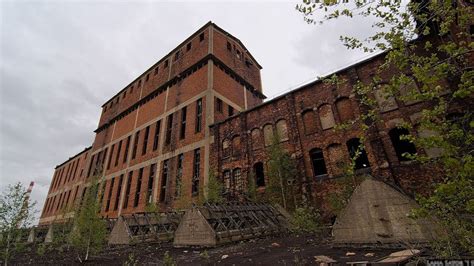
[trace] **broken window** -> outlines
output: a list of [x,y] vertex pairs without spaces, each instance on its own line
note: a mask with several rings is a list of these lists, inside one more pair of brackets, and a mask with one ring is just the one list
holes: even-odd
[[190,51],[192,47],[192,43],[191,42],[187,44],[186,50],[189,51]]
[[149,136],[150,126],[147,126],[145,130],[143,143],[142,148],[142,155],[145,155],[147,151],[147,147],[148,141]]
[[152,164],[150,167],[149,177],[148,180],[147,184],[148,186],[146,200],[147,198],[147,203],[152,203],[153,199],[153,187],[156,170],[156,164]]
[[143,175],[143,169],[145,168],[140,168],[139,171],[138,177],[136,185],[135,195],[134,202],[134,207],[137,207],[139,205],[140,199],[141,188]]
[[259,187],[264,187],[265,185],[264,168],[264,166],[262,162],[258,162],[254,164],[254,172],[256,180],[256,186]]
[[331,106],[328,104],[324,104],[318,108],[319,116],[321,124],[321,126],[323,130],[327,129],[332,128],[334,127],[335,123],[333,112]]
[[168,146],[171,143],[172,131],[173,118],[173,114],[170,114],[167,119],[167,123],[166,134],[165,142]]
[[186,128],[186,124],[187,108],[185,107],[183,107],[181,111],[181,117],[180,134],[180,139],[184,139],[185,137]]
[[364,148],[362,147],[359,139],[358,138],[354,138],[347,141],[346,143],[349,153],[351,159],[355,158],[356,156],[354,168],[355,170],[370,167],[370,166],[367,155]]
[[133,171],[130,171],[128,177],[126,188],[124,201],[123,203],[123,207],[125,210],[128,206],[128,203],[130,195],[131,184],[133,175]]
[[409,135],[409,131],[407,129],[403,128],[394,128],[389,131],[389,135],[399,161],[407,161],[412,160],[402,155],[405,153],[412,154],[416,154],[416,149],[415,145],[408,140],[400,138],[403,136]]
[[183,167],[184,158],[184,154],[179,154],[177,158],[177,168],[175,184],[175,198],[179,198],[181,196],[183,187],[182,183]]
[[135,159],[137,151],[139,139],[139,135],[140,131],[137,131],[135,135],[134,142],[133,150],[132,151],[132,160]]
[[194,150],[193,168],[192,185],[192,195],[198,195],[199,191],[200,171],[200,148]]
[[201,33],[199,36],[200,42],[204,41],[204,33]]
[[118,208],[121,195],[123,179],[124,175],[122,175],[124,174],[120,175],[118,187],[115,198],[114,210],[117,210]]
[[160,120],[156,122],[155,127],[154,139],[153,146],[153,151],[157,150],[159,142],[159,137],[161,126],[161,120]]
[[312,165],[314,177],[315,176],[327,175],[327,171],[324,159],[323,152],[321,149],[315,148],[316,149],[312,149],[309,153]]
[[232,47],[230,43],[231,42],[227,42],[227,49],[228,51],[232,51]]
[[166,194],[167,186],[169,171],[169,160],[165,160],[163,163],[162,178],[161,182],[160,197],[159,201],[162,202],[164,202],[166,198]]
[[232,170],[231,188],[231,194],[235,195],[234,196],[242,192],[242,185],[241,170],[240,168],[236,168]]
[[196,103],[196,110],[195,133],[201,132],[202,124],[202,99],[198,99]]

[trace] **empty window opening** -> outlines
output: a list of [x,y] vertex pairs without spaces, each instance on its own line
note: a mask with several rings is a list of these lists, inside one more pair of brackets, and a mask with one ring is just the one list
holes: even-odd
[[139,135],[140,131],[137,131],[135,135],[134,141],[134,145],[132,151],[132,160],[135,159],[137,151],[139,139]]
[[227,50],[232,51],[232,47],[230,43],[231,42],[227,42]]
[[264,187],[265,185],[264,168],[264,166],[262,162],[258,162],[254,164],[254,172],[256,180],[256,186],[259,187]]
[[159,201],[162,202],[164,202],[166,198],[166,194],[168,178],[169,170],[169,160],[165,160],[163,163],[163,167],[162,176],[160,193],[160,197]]
[[118,144],[118,147],[116,156],[114,166],[117,166],[118,164],[119,159],[122,145],[122,140],[120,140]]
[[188,52],[189,51],[190,51],[192,47],[192,43],[190,43],[192,42],[188,43],[186,48]]
[[200,171],[200,150],[199,148],[195,150],[194,149],[193,167],[192,186],[192,194],[193,196],[198,194],[199,192]]
[[180,139],[184,139],[185,138],[186,128],[186,124],[187,108],[185,107],[183,107],[181,111],[181,117],[180,134]]
[[222,113],[223,109],[223,103],[221,99],[217,98],[216,99],[216,110],[220,113]]
[[123,203],[123,207],[125,210],[128,206],[128,203],[130,195],[131,184],[133,175],[133,171],[132,171],[130,172],[129,173],[126,188],[124,201]]
[[140,87],[141,85],[141,78],[138,82],[138,85],[136,86]]
[[165,142],[168,146],[171,143],[172,131],[173,118],[173,114],[170,114],[167,119],[166,137]]
[[153,147],[153,151],[157,150],[159,142],[159,136],[161,128],[161,120],[160,120],[156,122],[155,129],[154,138]]
[[200,42],[204,41],[204,33],[201,33],[199,36]]
[[111,164],[114,150],[115,146],[115,145],[116,144],[112,145],[109,156],[107,166],[107,170],[110,169]]
[[139,171],[136,187],[135,194],[134,203],[134,207],[137,207],[139,205],[141,189],[143,173],[143,168],[140,168]]
[[175,184],[175,198],[179,198],[181,196],[183,187],[182,182],[183,168],[184,156],[183,154],[179,154],[177,158],[177,168]]
[[147,147],[148,141],[149,136],[150,126],[147,126],[145,130],[144,138],[142,148],[142,155],[145,155],[147,151]]
[[147,198],[147,203],[149,204],[153,202],[153,190],[154,180],[156,172],[156,164],[152,164],[150,167],[149,177],[148,180],[147,184],[148,186],[146,200]]
[[357,138],[353,138],[346,142],[347,147],[349,152],[350,158],[354,158],[357,156],[356,161],[355,159],[355,164],[354,168],[355,170],[370,167],[370,166],[367,155],[365,151],[361,145],[360,140]]
[[169,63],[168,64],[168,60],[167,59],[164,63],[164,68],[167,68]]
[[110,182],[108,194],[107,196],[107,200],[106,205],[105,212],[108,212],[110,207],[110,203],[113,190],[114,187],[115,177],[113,177]]
[[126,163],[128,156],[129,148],[131,140],[131,136],[128,136],[127,139],[125,149],[123,160],[123,163]]
[[416,149],[415,145],[408,140],[404,139],[400,139],[404,137],[401,136],[404,136],[409,135],[409,131],[407,129],[403,128],[393,128],[393,129],[389,131],[389,135],[399,161],[407,161],[412,160],[404,156],[405,153],[412,154],[412,155],[416,153]]
[[175,54],[175,61],[179,59],[181,54],[181,52],[179,49]]
[[159,69],[158,65],[154,70],[154,75],[157,75],[159,70]]
[[149,72],[146,76],[145,82],[147,82],[149,79]]
[[117,210],[119,205],[120,197],[121,197],[122,189],[123,179],[124,175],[122,175],[124,174],[120,175],[119,184],[118,182],[118,187],[115,198],[114,210]]
[[312,164],[314,177],[315,176],[327,175],[327,171],[324,159],[323,152],[321,149],[312,149],[309,153],[311,162]]
[[196,120],[195,129],[195,133],[201,132],[202,125],[202,99],[198,99],[196,105]]
[[233,115],[234,113],[234,108],[233,107],[229,105],[228,108],[228,115],[229,117]]

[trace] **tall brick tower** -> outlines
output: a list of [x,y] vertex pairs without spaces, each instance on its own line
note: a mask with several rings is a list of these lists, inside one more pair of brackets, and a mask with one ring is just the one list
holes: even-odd
[[116,217],[122,214],[142,212],[149,203],[155,203],[162,209],[171,207],[178,198],[184,197],[195,202],[208,180],[209,171],[210,145],[214,142],[208,126],[233,114],[258,105],[265,97],[262,93],[260,73],[261,67],[240,41],[213,23],[209,22],[102,105],[102,110],[93,145],[56,167],[39,224],[46,224],[73,214],[68,210],[84,196],[91,176],[100,176],[101,187],[99,196],[101,201],[101,214],[105,217]]

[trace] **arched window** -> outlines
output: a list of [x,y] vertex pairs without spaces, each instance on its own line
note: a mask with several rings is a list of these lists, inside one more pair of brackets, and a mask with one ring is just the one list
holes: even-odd
[[262,142],[263,144],[261,137],[261,133],[260,129],[256,128],[251,131],[252,147],[254,150],[258,149],[262,147]]
[[333,112],[330,105],[328,104],[324,104],[318,108],[319,116],[321,124],[322,129],[328,129],[334,127],[335,123]]
[[267,124],[266,126],[265,124],[263,131],[264,129],[264,140],[265,146],[268,146],[272,144],[273,138],[273,128],[271,124]]
[[279,139],[281,140],[279,141],[284,141],[288,140],[288,133],[286,121],[283,118],[276,123],[276,127]]
[[411,160],[403,156],[404,153],[414,154],[416,153],[416,149],[414,145],[414,144],[407,140],[401,139],[399,138],[404,135],[409,135],[409,133],[407,129],[403,128],[394,128],[389,131],[389,135],[399,161],[407,161]]
[[314,148],[316,149],[313,149],[309,152],[312,165],[313,169],[314,176],[326,175],[327,173],[327,171],[323,155],[323,151],[320,149]]
[[223,158],[226,158],[230,156],[231,154],[231,142],[227,139],[226,138],[223,142],[222,146],[223,154]]
[[234,168],[232,172],[232,176],[230,182],[230,192],[232,196],[234,196],[238,194],[242,191],[242,186],[241,169],[239,168]]
[[344,167],[346,163],[344,159],[344,155],[340,144],[332,144],[328,146],[328,151],[329,155],[328,157],[331,163],[332,173],[334,175],[338,175],[343,174]]
[[387,85],[380,85],[375,88],[375,97],[379,107],[382,112],[384,112],[394,110],[398,108],[398,106],[394,97],[390,94],[389,89]]
[[241,151],[240,138],[239,136],[235,136],[232,140],[232,155],[235,157],[240,156]]
[[317,128],[315,112],[311,109],[309,110],[307,110],[302,113],[303,121],[305,132],[307,134],[313,133],[316,132]]
[[254,173],[256,180],[256,186],[259,187],[264,187],[265,185],[264,170],[264,166],[262,162],[258,162],[254,164]]
[[354,119],[354,111],[352,107],[350,99],[346,97],[342,97],[337,100],[335,104],[336,106],[337,111],[339,115],[341,122],[346,122]]
[[370,166],[367,155],[365,151],[360,145],[361,144],[359,139],[358,138],[354,138],[347,141],[346,144],[349,152],[350,158],[353,158],[357,156],[355,163],[354,169],[361,169],[365,168],[370,167]]

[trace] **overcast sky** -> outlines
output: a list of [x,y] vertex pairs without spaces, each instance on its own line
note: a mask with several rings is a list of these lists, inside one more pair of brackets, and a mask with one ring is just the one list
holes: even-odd
[[245,1],[233,2],[217,1],[155,2],[70,1],[66,3],[59,1],[0,1],[0,187],[19,181],[26,185],[31,181],[35,181],[32,198],[38,202],[38,210],[43,207],[55,166],[92,144],[94,136],[93,131],[97,126],[102,104],[207,22],[212,21],[242,41],[262,66],[262,79],[264,92],[270,99],[302,84],[367,57],[359,51],[348,51],[339,41],[339,35],[353,35],[364,36],[371,31],[371,23],[359,17],[354,20],[340,20],[320,26],[308,25],[294,8],[298,1],[272,2]]

